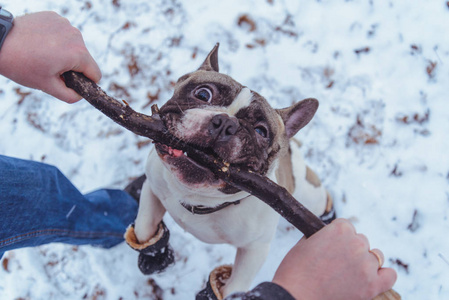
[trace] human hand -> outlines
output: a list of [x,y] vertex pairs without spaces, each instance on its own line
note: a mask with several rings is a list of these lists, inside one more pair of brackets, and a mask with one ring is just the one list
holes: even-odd
[[297,299],[317,300],[338,299],[346,300],[359,299],[369,300],[386,291],[391,289],[397,277],[396,271],[389,268],[380,268],[384,260],[382,252],[377,249],[370,250],[369,243],[365,235],[357,234],[352,224],[344,219],[337,219],[309,238],[303,238],[292,248],[281,263],[272,281],[283,287]]
[[39,12],[14,18],[14,25],[5,40],[0,52],[0,74],[22,85],[41,90],[65,102],[72,103],[83,98],[66,86],[61,76],[64,72],[72,70],[82,73],[93,81],[98,82],[101,77],[101,72],[85,45],[80,31],[71,25],[68,20],[53,12]]

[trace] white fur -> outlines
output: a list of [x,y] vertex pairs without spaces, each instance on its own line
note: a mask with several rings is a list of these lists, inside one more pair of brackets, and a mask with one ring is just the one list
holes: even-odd
[[232,117],[240,110],[244,108],[249,106],[252,101],[253,96],[251,90],[248,88],[243,88],[233,101],[232,104],[226,107],[216,106],[212,106],[207,109],[201,108],[193,108],[185,111],[181,121],[177,125],[177,130],[178,134],[182,133],[181,139],[188,139],[195,136],[197,129],[203,124],[205,119],[210,119],[215,115],[224,113]]
[[178,122],[176,126],[176,132],[181,135],[178,137],[184,140],[188,140],[196,136],[197,130],[201,127],[204,122],[204,119],[211,119],[214,115],[222,113],[220,111],[212,110],[206,110],[199,108],[194,108],[186,111],[183,116],[181,122]]
[[250,89],[245,87],[240,92],[237,96],[233,101],[231,105],[227,107],[225,107],[225,111],[228,115],[233,116],[240,110],[249,106],[252,101],[252,97],[253,97],[252,93]]

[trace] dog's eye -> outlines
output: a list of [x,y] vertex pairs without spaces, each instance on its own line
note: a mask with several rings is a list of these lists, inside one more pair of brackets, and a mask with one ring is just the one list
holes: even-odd
[[194,94],[196,98],[202,101],[206,102],[210,102],[212,98],[212,93],[210,89],[203,87],[198,89],[197,89]]
[[268,136],[268,130],[263,126],[257,126],[256,128],[255,126],[255,131],[261,136],[264,138],[267,138]]

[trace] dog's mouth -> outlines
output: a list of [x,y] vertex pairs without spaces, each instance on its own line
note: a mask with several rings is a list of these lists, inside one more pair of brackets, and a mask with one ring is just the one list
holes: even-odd
[[181,150],[175,149],[164,144],[158,143],[156,143],[156,147],[159,153],[162,154],[168,155],[172,157],[178,157],[185,156],[184,152]]
[[179,180],[185,184],[190,185],[223,185],[224,183],[215,176],[212,171],[205,166],[199,164],[195,161],[187,156],[186,153],[181,150],[173,148],[163,144],[156,143],[155,146],[159,156],[167,165],[171,171]]

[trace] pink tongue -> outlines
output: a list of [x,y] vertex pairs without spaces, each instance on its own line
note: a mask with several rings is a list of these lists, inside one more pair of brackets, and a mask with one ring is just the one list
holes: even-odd
[[170,148],[169,151],[169,153],[170,155],[175,157],[179,157],[183,155],[183,151],[175,149]]

